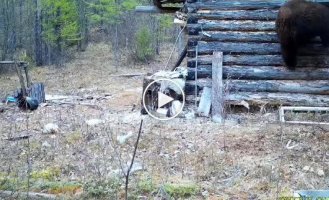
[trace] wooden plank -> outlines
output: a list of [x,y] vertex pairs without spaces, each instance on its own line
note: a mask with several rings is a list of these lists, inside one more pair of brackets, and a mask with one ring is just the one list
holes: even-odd
[[218,31],[275,31],[275,22],[273,21],[264,21],[246,20],[240,21],[220,20],[216,21],[206,20],[199,20],[199,24],[187,24],[187,29],[189,33],[193,34],[198,33],[201,31],[211,31],[209,30]]
[[192,13],[190,17],[194,17],[198,19],[219,20],[265,20],[263,21],[275,20],[277,16],[278,12],[278,10],[261,9],[257,10],[219,10],[201,10],[196,13]]
[[[235,79],[263,80],[329,80],[329,68],[320,68],[316,69],[312,68],[298,68],[294,71],[289,70],[285,67],[261,66],[223,66],[223,74],[224,78]],[[211,78],[212,75],[211,70],[211,65],[199,65],[197,73],[199,78]],[[194,80],[195,68],[188,68],[188,73],[187,80]]]
[[214,52],[213,54],[212,69],[212,96],[211,100],[212,110],[212,119],[213,121],[221,124],[224,118],[223,113],[224,108],[223,89],[223,73],[222,69],[223,63],[223,53],[221,52]]
[[[269,93],[263,92],[259,93],[249,92],[236,92],[234,93],[230,93],[226,94],[225,99],[225,103],[233,105],[241,105],[241,101],[247,101],[251,105],[262,105],[266,104],[275,105],[281,105],[292,106],[290,105],[299,106],[329,106],[329,95],[319,95],[305,94],[283,93]],[[187,102],[195,101],[193,100],[195,99],[194,95],[187,95],[186,98]]]
[[203,91],[201,95],[200,101],[197,112],[200,116],[208,117],[209,115],[212,102],[212,91],[210,87],[207,87],[203,88]]
[[[267,8],[268,9],[278,9],[282,4],[286,2],[286,0],[278,0],[264,1],[260,0],[244,1],[220,1],[202,0],[204,1],[200,1],[193,3],[188,3],[187,5],[190,9],[199,10],[228,10],[243,9],[250,10]],[[329,4],[328,0],[316,0],[316,1],[328,6]]]
[[[282,58],[281,55],[224,55],[223,61],[224,65],[237,65],[258,66],[282,66],[283,64]],[[322,68],[329,67],[329,57],[327,56],[298,56],[297,61],[298,59],[297,66],[298,67],[315,67]],[[198,64],[201,65],[211,65],[211,56],[208,55],[204,56],[206,55],[202,56],[199,56],[198,60]],[[188,67],[195,67],[195,59],[193,58],[188,58]]]
[[[232,92],[262,92],[279,93],[277,92],[286,93],[293,93],[310,94],[325,95],[329,95],[329,80],[323,81],[315,81],[293,80],[295,81],[287,80],[224,80],[226,90]],[[208,79],[198,79],[197,84],[198,88],[201,89],[205,87],[212,87],[212,81]],[[190,94],[190,90],[195,86],[195,81],[187,81],[186,84],[186,90],[185,88],[186,93]],[[218,89],[215,91],[220,92]]]

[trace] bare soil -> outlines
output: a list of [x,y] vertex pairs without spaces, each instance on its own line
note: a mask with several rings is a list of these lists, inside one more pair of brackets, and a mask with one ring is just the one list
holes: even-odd
[[[326,189],[329,185],[329,135],[327,127],[278,124],[276,111],[261,113],[257,112],[251,113],[246,112],[233,115],[241,120],[239,124],[229,120],[223,125],[212,123],[209,118],[186,119],[182,116],[169,121],[158,121],[147,116],[140,116],[140,105],[142,89],[142,76],[130,78],[111,76],[120,74],[150,72],[163,68],[166,63],[169,49],[165,49],[163,53],[148,65],[127,63],[123,66],[119,66],[117,72],[110,47],[104,44],[97,44],[89,47],[86,52],[79,54],[76,59],[62,68],[51,66],[33,68],[30,73],[35,82],[44,82],[46,86],[46,94],[67,95],[84,97],[83,101],[74,100],[75,105],[49,103],[33,112],[24,112],[12,105],[0,115],[0,175],[18,177],[19,181],[26,182],[28,172],[37,172],[47,169],[59,169],[60,173],[55,176],[55,181],[76,181],[80,183],[109,179],[130,161],[140,122],[144,118],[143,130],[135,162],[142,165],[143,169],[132,174],[129,191],[134,191],[135,197],[141,199],[154,199],[160,187],[168,183],[181,184],[195,184],[198,188],[197,193],[185,199],[275,199],[279,196],[292,196],[294,190],[307,189]],[[0,76],[1,98],[18,87],[18,80],[14,74],[8,73]],[[156,187],[155,192],[143,193],[138,190],[138,183],[146,179],[151,180]],[[52,134],[43,134],[44,125],[51,123],[59,125],[59,132]],[[88,191],[84,187],[66,195],[66,198],[77,198]],[[134,134],[122,145],[115,139],[130,132]],[[30,140],[9,141],[5,139],[31,134]],[[91,119],[101,119],[103,123],[93,126],[87,125],[86,121]],[[116,197],[122,199],[123,190],[121,186]],[[36,192],[61,193],[47,190],[35,190]],[[96,106],[79,105],[85,102]]]

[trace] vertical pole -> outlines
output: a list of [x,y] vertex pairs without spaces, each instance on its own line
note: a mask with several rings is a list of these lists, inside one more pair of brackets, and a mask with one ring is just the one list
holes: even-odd
[[196,52],[195,67],[195,107],[197,111],[198,108],[197,101],[198,93],[197,78],[198,62],[198,44],[196,47]]
[[214,52],[213,54],[212,67],[212,116],[212,120],[217,123],[223,123],[224,119],[223,113],[224,109],[224,105],[223,86],[223,53],[221,52]]

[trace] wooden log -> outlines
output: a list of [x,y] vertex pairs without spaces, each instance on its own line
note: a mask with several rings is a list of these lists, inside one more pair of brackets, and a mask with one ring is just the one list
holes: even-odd
[[275,31],[275,22],[273,21],[262,21],[248,20],[238,21],[222,20],[216,21],[204,20],[200,20],[198,24],[187,24],[187,29],[189,33],[193,34],[197,34],[201,31],[212,31],[210,30],[217,31]]
[[20,64],[20,65],[23,64],[28,64],[24,61],[0,61],[0,65],[7,65]]
[[278,10],[261,9],[257,10],[207,10],[201,10],[196,13],[192,13],[191,16],[196,18],[198,19],[219,20],[262,20],[264,21],[275,20],[277,16],[278,12]]
[[[285,67],[261,66],[223,66],[223,74],[224,78],[235,79],[263,80],[329,80],[329,68],[320,68],[316,69],[310,68],[298,68],[293,71],[289,70]],[[198,78],[211,78],[212,73],[211,70],[211,65],[199,65],[197,70]],[[195,80],[195,68],[188,68],[188,73],[187,80]]]
[[[227,54],[238,54],[236,53],[243,54],[251,54],[253,55],[258,54],[267,55],[276,54],[280,54],[280,45],[277,43],[244,43],[224,42],[199,42],[198,45],[198,51],[199,55],[211,54],[216,51],[220,51]],[[195,52],[195,48],[190,48],[189,51],[191,52]]]
[[[280,93],[278,92],[285,93],[293,93],[310,94],[325,95],[329,95],[329,80],[323,81],[315,81],[293,80],[295,81],[287,80],[225,80],[225,90],[229,92],[259,92]],[[197,84],[198,88],[201,89],[205,87],[212,87],[212,81],[208,79],[199,79],[195,84],[195,81],[187,81],[186,84],[186,90],[185,88],[186,93],[190,94],[193,87]],[[219,93],[221,89],[216,89],[217,93]]]
[[212,89],[211,91],[212,95],[211,99],[212,111],[212,119],[213,121],[221,124],[224,118],[223,113],[224,108],[223,79],[223,53],[221,52],[215,52],[213,53],[212,72],[212,83],[211,87]]
[[[223,61],[224,65],[237,65],[258,66],[282,66],[283,64],[282,58],[281,55],[224,55]],[[297,67],[311,67],[324,68],[329,66],[329,57],[327,56],[298,56],[297,60]],[[198,64],[201,65],[211,65],[211,56],[206,55],[208,56],[199,56],[198,60]],[[195,67],[196,62],[194,58],[188,58],[188,67]]]
[[[264,92],[260,93],[248,92],[236,92],[234,93],[229,93],[225,95],[225,103],[233,105],[242,105],[241,101],[245,101],[252,105],[262,105],[266,104],[273,105],[284,105],[288,106],[292,105],[297,106],[329,106],[329,95],[319,95],[305,94],[283,93],[268,93]],[[195,100],[195,95],[186,95],[186,101],[191,102]]]
[[49,200],[56,199],[59,197],[57,196],[52,194],[38,193],[32,192],[26,193],[28,192],[23,192],[5,191],[0,191],[0,195],[1,199],[24,199],[27,197],[29,198],[27,199],[40,200]]
[[[201,3],[201,1],[193,3],[188,3],[187,5],[190,9],[199,10],[227,10],[244,9],[248,10],[263,9],[263,8],[270,9],[278,9],[282,4],[286,2],[286,0],[278,0],[264,1],[260,0],[244,1],[219,1],[203,0]],[[329,6],[329,2],[326,0],[317,0],[315,1],[323,4],[327,6]]]
[[278,43],[278,40],[277,33],[273,31],[274,32],[252,32],[232,31],[227,31],[223,32],[219,31],[209,31],[205,32],[200,32],[199,35],[195,36],[190,36],[189,38],[190,42],[193,41],[208,41],[229,42],[251,42],[270,43]]
[[[225,54],[241,54],[262,55],[281,55],[281,49],[279,43],[255,43],[251,42],[247,43],[235,42],[206,42],[198,41],[198,51],[199,55],[207,55],[211,54],[215,51],[221,51]],[[298,55],[302,56],[325,55],[329,55],[329,49],[320,44],[309,44],[302,48],[299,48]],[[195,47],[190,47],[188,51],[189,57],[193,57],[195,53]]]

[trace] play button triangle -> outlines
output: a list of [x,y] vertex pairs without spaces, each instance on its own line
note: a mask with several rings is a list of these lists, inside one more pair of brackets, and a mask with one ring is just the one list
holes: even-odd
[[160,92],[158,92],[158,108],[160,108],[165,105],[173,101],[174,99],[171,97]]

